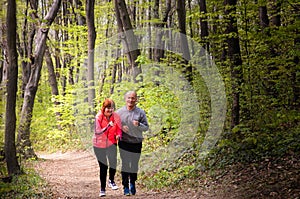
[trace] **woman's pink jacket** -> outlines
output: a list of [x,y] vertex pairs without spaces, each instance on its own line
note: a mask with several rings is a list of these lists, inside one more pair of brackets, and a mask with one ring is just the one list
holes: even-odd
[[[99,148],[106,148],[112,145],[118,143],[116,138],[117,134],[121,139],[122,134],[121,127],[121,121],[119,115],[116,113],[114,111],[108,121],[106,117],[105,117],[101,111],[96,115],[95,120],[95,132],[93,138],[93,146]],[[101,133],[108,125],[108,124],[111,120],[114,124],[113,126],[109,126],[104,132],[105,133]]]

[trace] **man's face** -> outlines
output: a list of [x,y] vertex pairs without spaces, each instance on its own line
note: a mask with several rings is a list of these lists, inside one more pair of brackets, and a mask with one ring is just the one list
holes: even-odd
[[129,93],[128,93],[126,97],[126,104],[128,108],[132,108],[135,107],[137,101],[137,97],[135,93],[133,92]]

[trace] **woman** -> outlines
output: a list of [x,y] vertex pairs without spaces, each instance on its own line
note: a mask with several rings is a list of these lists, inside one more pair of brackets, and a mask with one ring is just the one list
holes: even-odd
[[108,167],[107,158],[109,163],[109,180],[108,185],[114,190],[118,189],[118,187],[115,183],[114,179],[116,171],[117,161],[117,144],[122,135],[121,126],[121,122],[120,118],[118,114],[114,112],[115,106],[115,102],[111,99],[105,99],[99,112],[96,116],[95,121],[95,132],[93,138],[93,146],[96,157],[99,164],[100,170],[100,185],[101,187],[99,196],[105,196],[106,180]]

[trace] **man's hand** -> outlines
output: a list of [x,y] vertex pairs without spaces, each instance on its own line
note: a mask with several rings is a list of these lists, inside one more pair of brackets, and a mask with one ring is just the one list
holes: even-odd
[[139,121],[135,120],[133,120],[133,125],[135,126],[139,126]]
[[122,130],[123,132],[128,133],[129,131],[129,127],[124,125],[123,127],[122,125]]

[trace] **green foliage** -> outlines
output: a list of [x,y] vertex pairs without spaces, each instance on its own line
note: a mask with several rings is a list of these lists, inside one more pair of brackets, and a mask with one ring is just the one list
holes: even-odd
[[246,162],[259,161],[265,158],[274,157],[281,157],[287,154],[294,153],[298,153],[300,148],[299,147],[300,137],[299,114],[295,112],[290,112],[289,118],[283,116],[277,115],[277,118],[274,118],[265,125],[260,124],[261,129],[260,127],[259,131],[251,131],[249,127],[241,125],[237,127],[230,133],[225,134],[224,138],[219,143],[216,149],[212,152],[210,157],[213,161],[219,167],[223,167],[234,162]]
[[[27,167],[29,168],[27,168],[23,170],[23,174],[13,177],[11,182],[9,183],[5,183],[7,182],[0,181],[0,192],[1,198],[5,199],[14,198],[18,199],[25,198],[47,198],[51,197],[51,193],[49,188],[46,187],[48,186],[46,183],[34,170],[34,169]],[[1,172],[4,167],[4,166],[1,161],[0,164],[0,168]],[[0,177],[4,176],[2,172],[1,173]]]
[[[78,110],[80,106],[75,106],[76,104],[75,96],[72,87],[68,88],[68,93],[63,96],[58,96],[56,97],[49,95],[50,91],[48,85],[44,84],[41,84],[36,97],[36,101],[34,109],[32,122],[31,127],[31,139],[33,147],[36,151],[54,152],[59,150],[64,151],[77,148],[78,149],[83,148],[78,124],[85,123],[79,121],[83,120],[83,117],[76,117],[76,110]],[[59,105],[54,105],[54,101],[59,102]],[[79,104],[82,106],[83,104],[76,102]],[[84,117],[85,121],[88,117]]]
[[193,165],[186,166],[182,166],[182,165],[180,167],[171,170],[163,169],[156,173],[152,175],[144,175],[141,181],[142,185],[146,187],[147,189],[156,190],[160,190],[166,187],[175,186],[181,182],[183,180],[190,177],[191,171],[195,170]]

